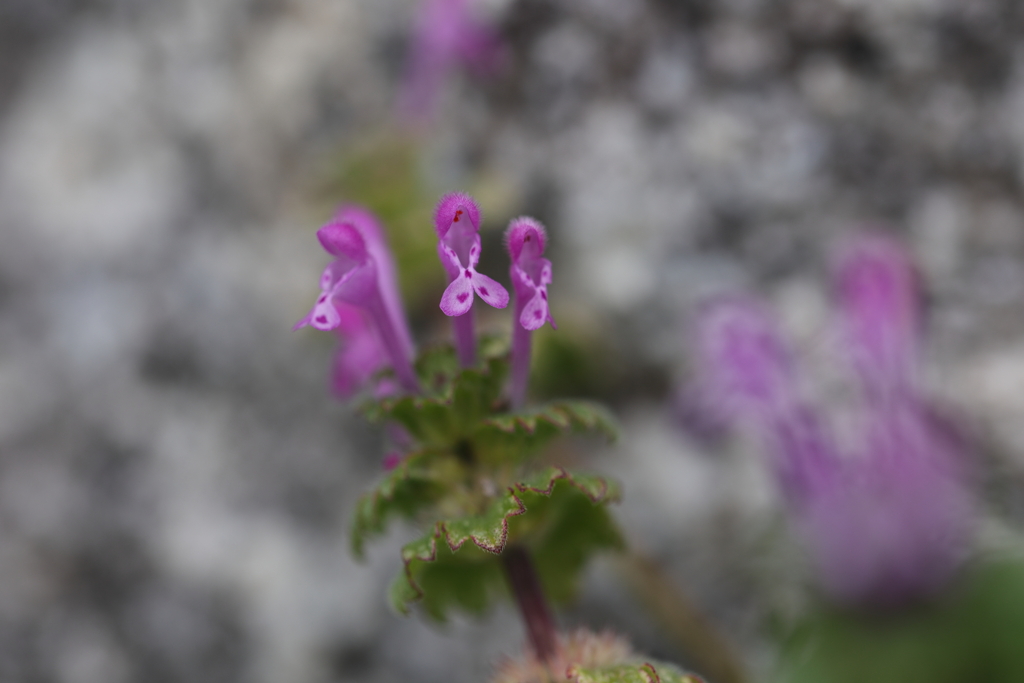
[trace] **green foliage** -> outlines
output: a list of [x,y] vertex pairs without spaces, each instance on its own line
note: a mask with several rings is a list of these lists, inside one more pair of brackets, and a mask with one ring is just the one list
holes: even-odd
[[508,372],[507,350],[502,342],[487,338],[480,345],[478,366],[463,370],[450,346],[428,349],[417,359],[416,370],[425,392],[419,395],[388,398],[364,406],[370,419],[396,421],[421,446],[358,503],[352,527],[352,548],[359,557],[367,539],[384,531],[390,519],[408,519],[431,531],[402,549],[404,569],[391,588],[391,601],[399,611],[407,612],[411,603],[422,599],[426,613],[442,620],[452,607],[478,613],[506,589],[498,555],[510,541],[528,548],[547,595],[558,602],[573,597],[579,572],[593,551],[621,547],[623,541],[603,505],[618,498],[617,486],[599,477],[567,472],[559,467],[541,467],[538,457],[557,436],[590,432],[611,440],[617,433],[613,419],[600,405],[582,401],[563,401],[516,413],[508,413],[503,393]]
[[463,449],[470,448],[475,457],[492,464],[522,461],[562,434],[592,432],[613,440],[617,434],[614,420],[601,405],[585,401],[562,401],[517,413],[506,413],[502,393],[508,373],[508,360],[504,348],[489,340],[481,348],[483,359],[477,368],[460,369],[451,347],[441,347],[425,351],[417,361],[416,370],[425,391],[424,395],[398,397],[368,404],[365,409],[368,417],[375,420],[395,420],[424,446],[442,448],[457,445]]
[[586,668],[572,667],[568,673],[567,680],[571,683],[702,683],[700,678],[683,672],[669,664],[644,662],[639,664],[618,664],[604,667]]
[[780,681],[784,683],[861,683],[866,680],[875,683],[1014,683],[1024,680],[1024,565],[1021,561],[1001,560],[981,563],[966,573],[961,583],[943,600],[933,605],[922,605],[892,614],[855,614],[847,612],[828,611],[812,615],[794,632],[783,653]]
[[555,601],[565,601],[573,596],[579,571],[592,552],[622,547],[622,538],[602,504],[618,498],[618,489],[599,477],[570,474],[559,468],[548,468],[528,480],[510,487],[502,495],[494,497],[482,513],[436,522],[431,532],[404,547],[402,553],[405,569],[392,585],[391,598],[394,606],[403,613],[408,612],[410,603],[422,599],[426,613],[441,621],[453,606],[478,614],[486,609],[492,597],[505,594],[500,554],[509,543],[522,544],[530,550],[546,594]]
[[435,502],[445,494],[444,482],[447,477],[440,462],[425,450],[410,455],[384,478],[375,490],[362,497],[357,505],[351,532],[351,544],[354,555],[361,558],[363,554],[365,541],[369,536],[383,533],[389,520],[396,516],[412,520],[418,511]]

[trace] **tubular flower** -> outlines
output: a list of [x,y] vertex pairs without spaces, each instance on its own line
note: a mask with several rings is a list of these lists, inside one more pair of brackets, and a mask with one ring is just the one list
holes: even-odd
[[511,259],[510,275],[515,295],[515,302],[513,322],[510,396],[513,406],[520,407],[525,401],[531,355],[531,333],[549,322],[556,329],[555,323],[549,311],[547,287],[552,282],[552,269],[550,261],[542,256],[546,243],[546,233],[542,224],[530,217],[519,217],[511,221],[505,233],[505,243]]
[[435,108],[435,101],[447,75],[462,64],[481,75],[493,71],[499,61],[501,46],[495,30],[478,19],[473,13],[470,0],[423,0],[419,6],[399,102],[401,114],[410,119],[417,120],[428,118]]
[[719,423],[738,416],[755,414],[767,417],[792,410],[795,397],[795,379],[791,357],[769,312],[756,301],[730,296],[702,306],[694,329],[696,352],[703,362],[696,394],[702,398],[703,409],[713,414],[712,422]]
[[435,210],[435,227],[439,238],[438,255],[449,277],[450,282],[440,301],[440,308],[447,315],[454,318],[456,348],[462,365],[468,367],[475,363],[475,341],[471,311],[475,294],[495,308],[506,308],[510,296],[503,286],[491,278],[475,271],[480,258],[481,242],[479,234],[480,216],[479,208],[471,197],[462,193],[451,193],[443,196]]
[[965,444],[942,419],[913,400],[891,403],[866,405],[861,421],[861,438],[850,446],[845,458],[829,459],[830,472],[811,487],[798,522],[810,544],[820,582],[831,597],[842,603],[882,606],[903,604],[935,593],[953,576],[967,555],[971,533],[971,498],[964,482],[963,461]]
[[[350,206],[318,231],[317,236],[321,244],[334,258],[321,275],[321,293],[310,312],[295,325],[294,330],[308,325],[320,330],[334,330],[346,323],[351,325],[351,314],[346,312],[346,306],[358,308],[368,315],[400,382],[408,391],[418,391],[418,383],[410,365],[411,342],[400,310],[395,311],[396,299],[389,307],[385,293],[387,286],[381,287],[381,270],[373,252],[381,255],[382,237],[368,213]],[[387,272],[389,256],[382,257]],[[374,240],[367,239],[366,235],[374,236]]]
[[335,302],[335,308],[339,315],[340,323],[334,330],[340,340],[333,358],[330,376],[330,385],[333,394],[342,399],[350,397],[369,381],[373,374],[387,364],[387,355],[366,313],[352,305]]
[[552,328],[557,329],[548,307],[547,286],[552,282],[552,269],[551,262],[542,256],[546,245],[546,232],[542,224],[530,217],[520,217],[512,220],[505,234],[506,245],[512,261],[510,272],[511,279],[516,296],[515,318],[521,326],[527,330],[534,331],[550,321]]
[[901,243],[879,234],[863,235],[849,244],[841,251],[834,270],[836,297],[840,315],[840,332],[845,350],[865,389],[874,393],[908,390],[915,379],[919,342],[919,323],[920,301],[916,275],[909,257]]
[[836,272],[841,334],[848,362],[865,389],[850,416],[857,428],[849,439],[837,440],[828,419],[818,408],[801,398],[790,354],[767,312],[753,302],[729,298],[706,307],[698,321],[696,343],[698,375],[693,392],[703,410],[722,423],[751,423],[771,456],[777,478],[797,526],[808,543],[822,586],[832,598],[841,603],[880,606],[904,603],[935,593],[955,572],[965,557],[971,534],[971,497],[966,481],[966,455],[969,445],[955,425],[938,413],[913,383],[911,363],[916,357],[917,299],[909,262],[895,244],[870,237],[849,251]]
[[478,232],[480,219],[479,209],[470,196],[460,193],[454,193],[443,196],[436,210],[435,223],[439,238],[438,249],[439,256],[450,278],[450,283],[441,299],[440,306],[445,315],[455,317],[468,313],[472,307],[474,292],[490,305],[498,309],[507,307],[509,296],[507,290],[493,279],[476,271],[476,267],[479,262],[481,242]]

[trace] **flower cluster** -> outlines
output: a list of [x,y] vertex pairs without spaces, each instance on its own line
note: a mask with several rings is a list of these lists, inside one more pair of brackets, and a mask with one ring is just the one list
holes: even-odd
[[[321,244],[334,259],[321,275],[321,292],[310,312],[295,325],[295,329],[308,326],[321,330],[335,330],[341,341],[332,372],[332,388],[339,397],[348,397],[361,388],[382,368],[391,367],[402,391],[419,393],[419,384],[411,365],[415,350],[399,294],[394,261],[379,222],[367,209],[346,205],[316,233]],[[463,368],[476,364],[476,341],[472,314],[475,297],[496,308],[506,308],[511,297],[499,282],[477,271],[481,253],[481,213],[474,199],[465,193],[451,193],[442,197],[434,214],[438,256],[450,280],[440,302],[441,311],[453,318],[456,351]],[[551,264],[543,255],[546,243],[545,227],[533,218],[520,217],[512,220],[504,237],[512,262],[510,271],[516,298],[513,326],[511,398],[516,407],[524,403],[531,353],[530,334],[547,322],[555,325],[548,309],[547,287],[551,282]],[[375,387],[378,394],[390,393],[399,388],[384,379]]]
[[696,325],[697,380],[689,395],[698,397],[707,424],[727,425],[741,421],[753,426],[771,456],[777,479],[816,562],[821,585],[832,598],[844,604],[893,605],[929,596],[951,577],[964,558],[970,536],[971,502],[965,479],[967,443],[960,430],[929,401],[917,382],[919,300],[913,268],[900,244],[874,234],[849,245],[835,264],[839,351],[854,380],[857,399],[848,420],[856,437],[840,441],[823,413],[801,393],[796,363],[769,312],[756,301],[733,297],[708,304]]

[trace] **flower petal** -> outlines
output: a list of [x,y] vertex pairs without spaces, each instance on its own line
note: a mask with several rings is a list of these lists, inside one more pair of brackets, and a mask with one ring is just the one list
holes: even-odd
[[472,271],[472,284],[473,288],[487,304],[500,309],[505,308],[509,302],[509,295],[507,291],[501,284],[489,277],[478,272]]
[[435,210],[434,220],[437,233],[439,238],[443,239],[452,227],[468,218],[470,231],[475,233],[479,228],[481,218],[479,207],[473,198],[467,194],[458,192],[444,195],[439,202]]
[[367,258],[367,248],[363,236],[351,222],[339,220],[331,220],[317,231],[317,237],[321,244],[327,252],[339,259],[351,261],[352,265],[360,263]]
[[541,296],[541,292],[539,289],[525,306],[519,320],[520,324],[526,329],[532,331],[536,330],[543,326],[548,319],[548,308],[547,301]]
[[379,296],[378,280],[375,263],[369,258],[361,264],[348,271],[335,283],[331,296],[349,304],[363,308],[367,308],[375,298]]
[[440,304],[441,309],[447,316],[461,316],[469,311],[473,303],[473,286],[470,278],[460,276],[453,279],[443,294]]
[[334,329],[340,324],[341,319],[330,297],[327,293],[322,293],[307,317],[308,324],[317,329],[325,331]]

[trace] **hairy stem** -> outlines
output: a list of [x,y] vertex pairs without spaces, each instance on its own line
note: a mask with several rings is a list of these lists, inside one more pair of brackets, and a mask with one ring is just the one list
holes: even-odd
[[524,621],[530,643],[538,659],[547,662],[552,660],[557,650],[557,631],[532,561],[526,549],[520,546],[509,545],[505,548],[501,555],[505,573],[514,597]]

